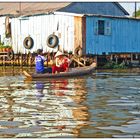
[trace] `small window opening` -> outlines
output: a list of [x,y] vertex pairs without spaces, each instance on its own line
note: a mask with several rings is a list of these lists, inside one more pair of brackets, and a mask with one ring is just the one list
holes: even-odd
[[99,20],[98,23],[98,34],[100,35],[104,35],[105,31],[105,21],[103,20]]

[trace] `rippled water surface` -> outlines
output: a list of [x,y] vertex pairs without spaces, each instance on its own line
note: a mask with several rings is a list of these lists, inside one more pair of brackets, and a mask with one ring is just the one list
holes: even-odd
[[51,79],[29,80],[24,77],[21,73],[22,70],[18,69],[2,69],[1,67],[0,72],[0,138],[33,138],[52,137],[57,138],[61,137],[70,138],[75,138],[79,137],[88,138],[90,137],[95,138],[107,138],[116,137],[120,138],[127,137],[140,137],[140,77],[139,73],[121,72],[101,72],[97,71],[90,76],[86,76],[74,78],[64,79]]

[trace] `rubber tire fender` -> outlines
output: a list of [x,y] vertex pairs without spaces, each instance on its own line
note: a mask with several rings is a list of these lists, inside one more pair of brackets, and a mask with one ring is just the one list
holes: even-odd
[[77,57],[81,57],[82,55],[82,48],[81,47],[77,47],[74,52],[74,55]]
[[27,49],[31,49],[32,48],[34,43],[32,38],[30,37],[26,37],[23,42],[24,47]]
[[14,58],[14,51],[12,50],[8,52],[7,55],[8,60],[13,60]]
[[53,48],[57,46],[58,44],[58,37],[55,35],[52,34],[48,36],[47,41],[47,45],[51,48]]

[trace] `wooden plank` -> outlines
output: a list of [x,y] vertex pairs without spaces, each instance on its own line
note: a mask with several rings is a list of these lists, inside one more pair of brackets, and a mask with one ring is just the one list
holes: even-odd
[[74,17],[74,48],[76,48],[80,46],[81,48],[82,46],[82,18],[80,17]]
[[73,56],[72,60],[73,60],[79,64],[79,65],[84,66],[86,66],[84,64],[79,61],[75,58]]
[[82,54],[86,54],[86,18],[84,17],[74,17],[74,47],[75,49],[80,46],[82,49]]
[[86,17],[82,17],[82,23],[81,27],[82,33],[81,32],[82,36],[82,52],[85,56],[86,52]]

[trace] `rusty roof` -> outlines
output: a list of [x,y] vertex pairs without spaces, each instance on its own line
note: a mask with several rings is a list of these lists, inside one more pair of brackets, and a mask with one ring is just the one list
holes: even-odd
[[61,2],[0,2],[0,15],[2,16],[9,15],[17,17],[18,16],[25,16],[30,15],[41,14],[55,11],[61,8],[68,6],[71,3]]

